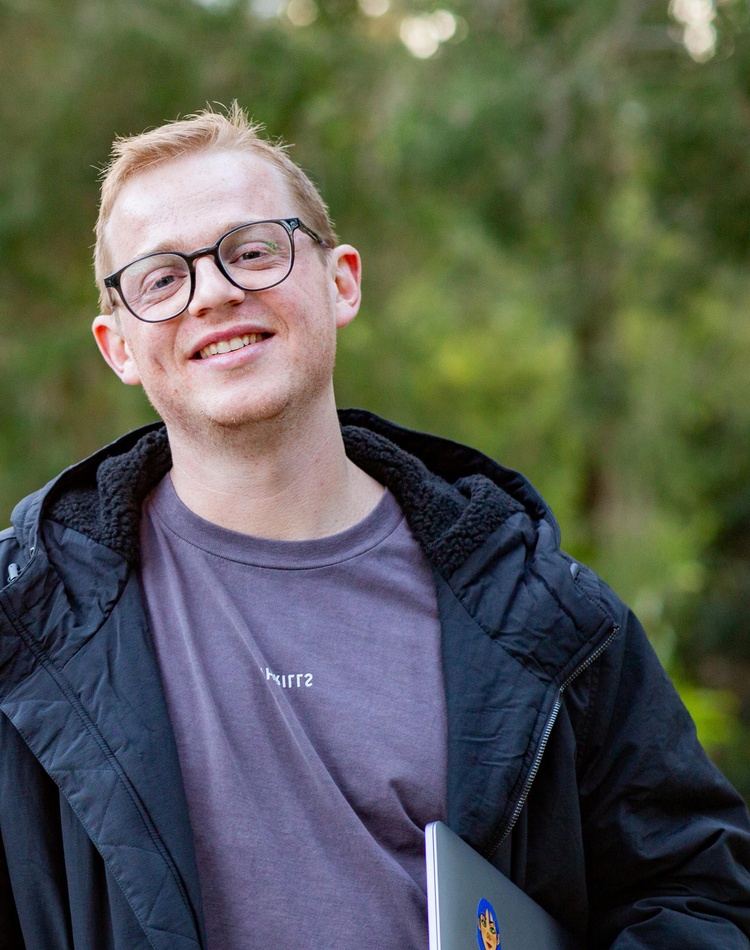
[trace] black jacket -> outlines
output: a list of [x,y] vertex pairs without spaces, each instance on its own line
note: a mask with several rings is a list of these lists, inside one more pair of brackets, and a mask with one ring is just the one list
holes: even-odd
[[[403,430],[360,411],[341,414],[348,455],[395,494],[433,568],[441,620],[448,715],[448,824],[593,948],[750,948],[750,824],[742,801],[706,758],[696,740],[694,728],[634,617],[596,576],[560,551],[558,528],[538,494],[521,476],[460,445]],[[15,508],[12,529],[0,535],[0,831],[0,948],[122,950],[205,947],[197,874],[177,754],[138,587],[138,531],[141,502],[171,464],[164,428],[154,425],[123,438],[62,475]]]

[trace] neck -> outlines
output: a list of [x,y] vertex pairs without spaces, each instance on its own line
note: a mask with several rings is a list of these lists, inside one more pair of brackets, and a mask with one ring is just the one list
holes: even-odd
[[382,486],[351,462],[346,455],[335,411],[315,426],[308,422],[293,427],[271,420],[240,431],[219,431],[207,446],[204,442],[199,446],[170,432],[173,467],[170,474],[178,496],[189,509],[205,520],[241,533],[277,540],[302,540],[323,537],[345,530],[364,518],[375,506],[382,495]]

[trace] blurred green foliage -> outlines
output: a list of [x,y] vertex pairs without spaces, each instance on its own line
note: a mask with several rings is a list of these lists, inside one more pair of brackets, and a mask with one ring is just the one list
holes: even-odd
[[237,99],[275,135],[295,144],[292,156],[318,180],[343,238],[359,247],[365,261],[365,303],[360,317],[341,335],[337,385],[340,404],[362,404],[402,422],[469,442],[530,476],[557,512],[567,549],[593,565],[636,609],[695,717],[703,743],[746,796],[750,796],[750,648],[746,617],[750,600],[750,260],[750,16],[745,0],[619,0],[281,0],[0,0],[0,83],[3,89],[0,191],[0,512],[5,522],[16,500],[89,451],[152,415],[142,396],[117,384],[94,350],[88,327],[97,307],[90,262],[98,176],[114,135],[133,133],[212,103]]

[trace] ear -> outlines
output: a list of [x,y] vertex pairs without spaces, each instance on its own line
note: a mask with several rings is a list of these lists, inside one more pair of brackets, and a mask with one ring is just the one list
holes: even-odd
[[358,312],[361,300],[361,261],[359,253],[354,247],[345,244],[338,246],[332,250],[334,269],[333,277],[336,291],[335,305],[336,315],[336,325],[339,330],[347,325],[354,319]]
[[92,326],[93,333],[99,349],[107,363],[124,383],[130,385],[137,385],[141,383],[140,375],[129,345],[123,334],[119,319],[113,314],[103,314],[96,317]]

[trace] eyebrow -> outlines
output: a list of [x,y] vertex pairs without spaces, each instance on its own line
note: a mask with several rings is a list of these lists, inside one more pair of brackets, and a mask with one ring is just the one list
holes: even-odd
[[[196,248],[181,250],[175,242],[162,241],[147,250],[138,253],[132,260],[136,260],[154,254],[174,252],[177,253],[192,253]],[[218,236],[211,244],[201,245],[208,248],[214,245],[218,240],[229,232],[244,225],[248,225],[270,220],[280,220],[280,218],[274,218],[258,217],[250,220],[246,218],[238,219],[235,223],[231,223],[227,225],[220,231]]]

